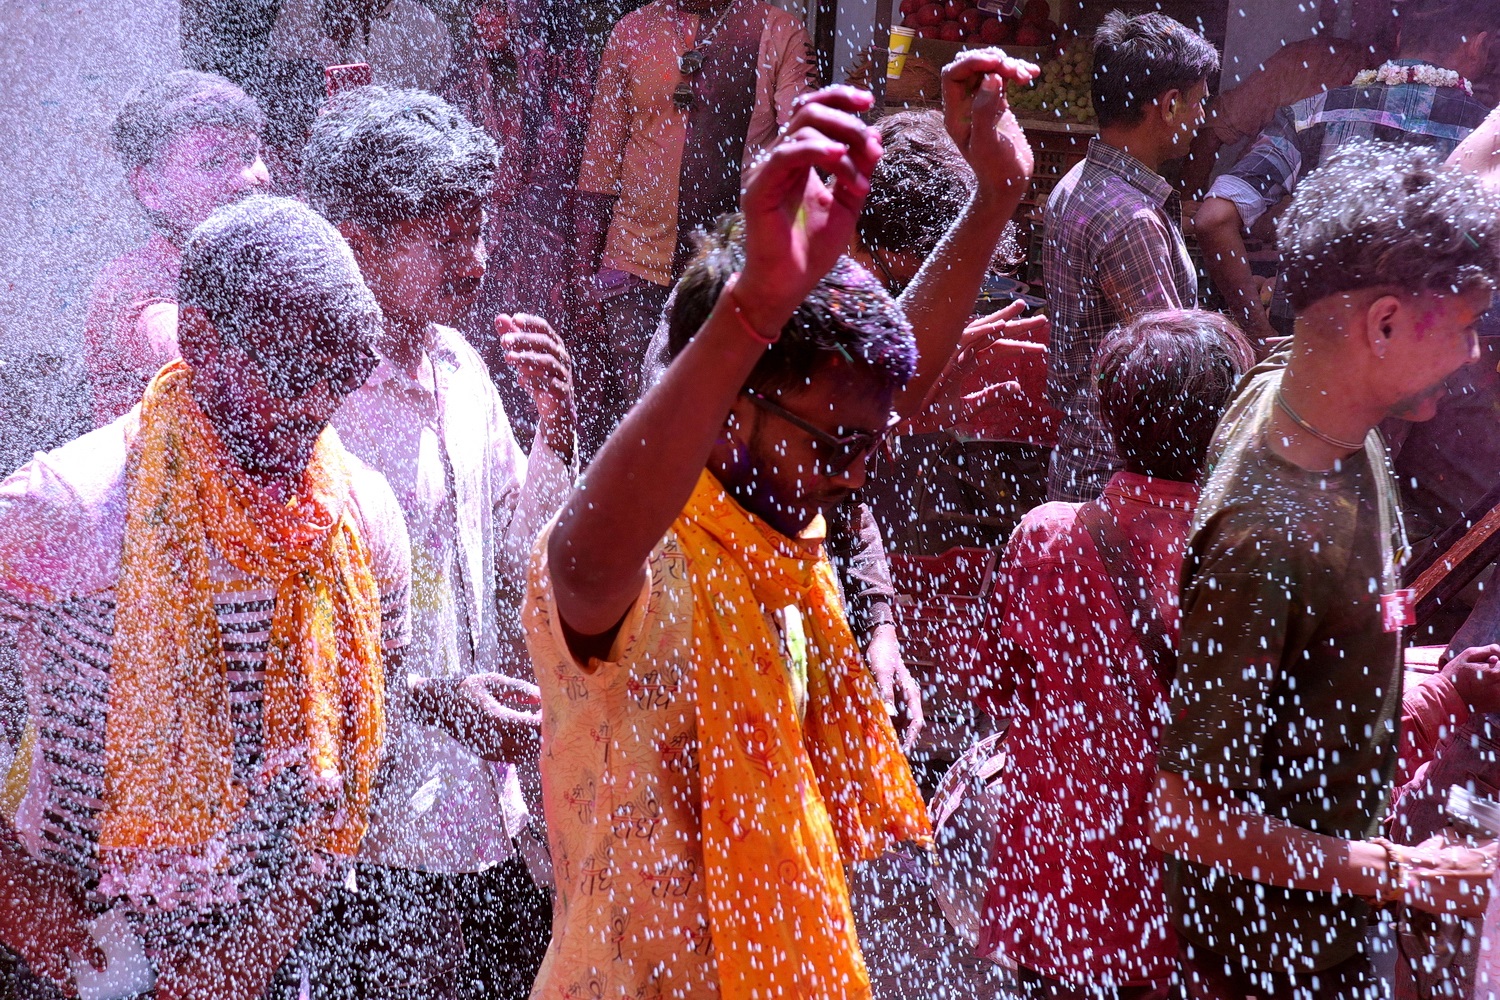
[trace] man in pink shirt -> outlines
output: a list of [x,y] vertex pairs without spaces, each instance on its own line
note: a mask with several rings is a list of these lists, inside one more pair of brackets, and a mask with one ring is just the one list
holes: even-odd
[[146,243],[107,264],[96,284],[86,321],[86,360],[91,387],[95,426],[102,426],[124,414],[138,402],[147,383],[164,364],[178,357],[176,291],[183,244],[193,229],[216,209],[268,184],[270,178],[260,155],[260,136],[265,120],[256,102],[226,78],[184,69],[146,83],[127,98],[113,124],[110,137],[122,163],[131,192],[157,231]]
[[582,419],[585,453],[592,454],[639,395],[642,360],[670,290],[693,251],[692,232],[737,209],[743,169],[768,147],[791,116],[794,100],[814,84],[811,45],[799,19],[761,0],[657,0],[623,17],[612,31],[601,58],[579,175],[579,283],[591,283],[603,308],[603,326],[576,351],[585,385]]

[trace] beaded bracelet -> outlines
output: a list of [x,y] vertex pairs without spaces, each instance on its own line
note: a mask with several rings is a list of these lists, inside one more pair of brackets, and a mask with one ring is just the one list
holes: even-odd
[[725,286],[725,295],[735,316],[746,333],[755,341],[766,346],[770,346],[778,341],[780,336],[780,330],[770,337],[765,336],[751,322],[745,313],[735,292],[736,285],[740,277],[740,272],[733,272]]

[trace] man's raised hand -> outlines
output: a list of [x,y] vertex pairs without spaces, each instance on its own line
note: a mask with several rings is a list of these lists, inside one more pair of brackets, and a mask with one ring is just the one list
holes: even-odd
[[795,112],[780,137],[753,170],[740,198],[745,221],[746,263],[737,287],[737,298],[756,326],[764,330],[777,329],[850,245],[882,148],[878,133],[855,116],[873,106],[870,94],[838,85],[799,98]]
[[942,103],[946,130],[976,174],[978,199],[992,203],[1009,217],[1028,185],[1035,167],[1032,149],[1009,106],[1004,89],[1007,82],[1030,84],[1040,73],[1039,66],[1009,57],[998,49],[989,48],[965,52],[942,70]]

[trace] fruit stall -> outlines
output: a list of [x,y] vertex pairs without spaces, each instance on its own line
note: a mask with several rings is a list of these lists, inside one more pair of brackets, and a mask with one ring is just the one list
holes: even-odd
[[[901,0],[893,15],[890,50],[876,48],[853,79],[881,92],[885,109],[940,107],[940,70],[966,49],[995,45],[1016,56],[1039,64],[1042,74],[1030,87],[1009,89],[1011,105],[1027,133],[1037,160],[1034,180],[1018,219],[1023,247],[1038,241],[1027,239],[1040,225],[1041,209],[1054,186],[1084,155],[1097,128],[1091,95],[1093,30],[1111,9],[1134,13],[1157,10],[1193,26],[1222,49],[1227,23],[1228,0],[996,0]],[[1037,280],[1036,253],[1028,253],[1031,264],[1021,278]],[[872,78],[885,68],[882,80]]]

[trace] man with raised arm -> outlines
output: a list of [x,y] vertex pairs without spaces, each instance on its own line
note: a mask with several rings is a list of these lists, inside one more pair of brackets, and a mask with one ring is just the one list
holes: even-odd
[[894,842],[928,837],[926,815],[873,682],[845,623],[821,538],[821,512],[863,483],[866,459],[891,425],[892,408],[917,404],[952,350],[998,235],[1030,176],[1031,152],[1004,104],[1003,80],[1029,79],[1035,69],[990,52],[949,73],[959,108],[1003,183],[991,186],[928,267],[949,267],[948,254],[971,243],[984,251],[957,318],[945,315],[960,292],[929,272],[925,293],[943,305],[915,339],[899,308],[870,274],[844,258],[880,149],[875,132],[853,117],[871,106],[868,94],[835,87],[807,99],[744,190],[743,225],[712,242],[684,278],[672,318],[678,357],[607,442],[535,554],[525,619],[543,698],[543,778],[558,892],[553,942],[532,996],[591,995],[869,997],[870,987],[853,928],[843,867]]
[[1160,746],[1153,845],[1173,856],[1167,879],[1168,906],[1182,939],[1188,997],[1365,998],[1382,994],[1364,942],[1372,903],[1396,901],[1431,913],[1480,914],[1494,852],[1399,846],[1375,838],[1390,801],[1402,698],[1401,629],[1410,623],[1410,591],[1400,589],[1405,540],[1395,486],[1377,424],[1394,415],[1413,422],[1432,419],[1446,378],[1477,357],[1476,322],[1489,306],[1500,259],[1500,204],[1473,178],[1441,165],[1434,152],[1358,141],[1303,181],[1279,227],[1288,289],[1298,314],[1289,359],[1253,372],[1219,426],[1185,561],[1181,595],[1181,633],[1170,720]]

